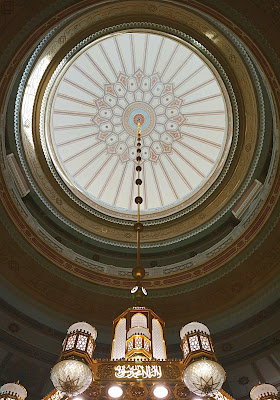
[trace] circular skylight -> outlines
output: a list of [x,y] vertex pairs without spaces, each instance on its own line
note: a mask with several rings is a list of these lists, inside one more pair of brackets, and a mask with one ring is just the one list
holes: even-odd
[[230,147],[232,135],[231,110],[227,94],[221,79],[212,65],[189,44],[169,35],[147,30],[142,32],[121,32],[95,41],[82,49],[68,61],[56,77],[49,98],[49,108],[46,131],[48,150],[60,176],[75,195],[93,207],[125,213],[129,216],[136,212],[135,198],[136,194],[136,148],[137,123],[141,122],[142,140],[142,180],[143,214],[165,210],[170,213],[178,210],[178,205],[188,206],[198,199],[210,186],[221,172]]

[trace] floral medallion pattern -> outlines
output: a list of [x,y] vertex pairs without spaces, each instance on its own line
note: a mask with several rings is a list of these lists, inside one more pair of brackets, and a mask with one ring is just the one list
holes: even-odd
[[107,151],[109,153],[118,155],[121,162],[126,162],[129,160],[135,161],[136,155],[136,141],[137,125],[140,121],[143,141],[142,150],[142,156],[143,162],[148,161],[157,162],[158,158],[164,153],[171,153],[173,142],[181,139],[180,127],[187,118],[179,111],[182,104],[182,100],[174,95],[174,88],[171,82],[163,83],[160,78],[159,74],[148,75],[139,69],[136,73],[130,76],[121,74],[115,84],[106,84],[104,87],[104,96],[100,98],[95,102],[98,109],[97,115],[90,120],[99,128],[99,138],[106,143]]

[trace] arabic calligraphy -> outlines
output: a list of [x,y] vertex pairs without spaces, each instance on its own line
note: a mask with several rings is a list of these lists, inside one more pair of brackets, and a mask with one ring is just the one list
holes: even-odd
[[115,377],[120,379],[124,378],[131,379],[141,379],[160,378],[162,377],[162,373],[161,366],[155,365],[116,365],[118,366],[114,367],[115,371]]

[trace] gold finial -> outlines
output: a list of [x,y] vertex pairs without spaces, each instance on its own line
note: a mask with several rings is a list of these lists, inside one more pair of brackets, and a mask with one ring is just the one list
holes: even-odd
[[142,169],[140,164],[141,162],[141,125],[138,121],[137,138],[137,155],[136,159],[137,163],[136,169],[137,173],[137,178],[135,182],[137,186],[137,196],[135,199],[137,206],[137,222],[133,225],[137,235],[137,265],[133,268],[132,273],[133,276],[136,280],[136,285],[131,291],[132,297],[134,301],[135,305],[141,305],[144,297],[147,293],[145,289],[142,287],[141,282],[145,275],[145,271],[143,267],[141,267],[140,262],[140,234],[143,230],[143,226],[140,220],[140,206],[143,201],[142,197],[140,195],[140,188],[142,181],[140,178],[140,173]]

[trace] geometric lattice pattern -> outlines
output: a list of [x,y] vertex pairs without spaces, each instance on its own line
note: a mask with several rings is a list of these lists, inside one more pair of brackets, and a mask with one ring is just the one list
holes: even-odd
[[191,351],[196,351],[200,349],[200,347],[198,337],[196,334],[195,336],[193,336],[189,338],[190,348]]
[[189,348],[187,340],[185,340],[185,342],[183,344],[183,349],[184,357],[185,357],[187,356],[189,352]]
[[207,337],[200,335],[201,345],[202,343],[202,349],[209,351],[211,351],[211,345],[210,347],[209,339]]
[[142,347],[142,337],[138,336],[136,336],[135,339],[135,348],[137,349],[141,349]]
[[127,350],[128,352],[132,350],[133,348],[133,340],[130,340],[127,345]]
[[150,347],[149,342],[148,340],[144,339],[144,348],[148,353],[150,351]]
[[86,349],[86,348],[88,337],[84,335],[79,334],[78,340],[76,346],[76,348],[82,351],[85,351]]
[[74,346],[76,338],[77,335],[75,334],[71,336],[68,339],[67,344],[65,348],[66,351],[72,349]]
[[93,354],[93,342],[90,340],[88,344],[87,351],[87,352],[91,358]]
[[[180,112],[180,107],[183,101],[175,97],[173,91],[173,85],[169,83],[167,84],[162,83],[158,74],[150,76],[139,70],[131,76],[126,75],[122,73],[114,85],[110,84],[104,85],[104,97],[97,99],[96,103],[98,111],[92,122],[99,127],[100,132],[98,138],[106,143],[108,154],[116,154],[122,163],[129,160],[134,161],[137,153],[136,139],[137,122],[139,121],[143,125],[142,132],[144,139],[144,145],[142,153],[143,162],[148,161],[156,162],[158,158],[161,154],[172,152],[172,145],[173,141],[177,141],[182,135],[177,131],[186,118]],[[123,115],[121,110],[122,104],[126,104],[126,109]]]

